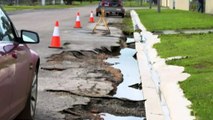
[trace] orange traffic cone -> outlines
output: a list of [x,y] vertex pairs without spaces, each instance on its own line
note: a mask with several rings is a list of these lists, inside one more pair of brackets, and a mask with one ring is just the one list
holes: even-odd
[[93,14],[93,11],[91,11],[90,16],[89,22],[92,23],[96,22],[94,20]]
[[61,46],[59,32],[59,23],[60,22],[56,21],[54,29],[52,38],[51,43],[49,47],[50,48],[63,48]]
[[79,11],[77,14],[75,26],[74,28],[81,28],[80,15]]

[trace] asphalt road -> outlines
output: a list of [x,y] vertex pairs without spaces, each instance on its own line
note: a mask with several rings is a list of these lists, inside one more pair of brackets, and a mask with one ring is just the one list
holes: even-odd
[[[25,29],[34,31],[39,33],[40,39],[40,43],[35,45],[28,45],[41,56],[41,67],[47,66],[47,57],[49,57],[53,54],[61,53],[62,51],[77,50],[93,50],[102,46],[108,47],[113,46],[118,46],[117,41],[118,42],[122,32],[118,29],[110,26],[111,34],[107,35],[103,35],[105,29],[103,26],[97,29],[95,34],[92,34],[92,30],[96,23],[88,23],[90,14],[90,11],[95,11],[95,6],[86,6],[88,7],[72,8],[68,9],[52,10],[44,10],[28,11],[24,11],[9,15],[15,25],[17,30]],[[65,94],[61,95],[45,91],[50,90],[57,89],[57,85],[61,84],[59,80],[66,81],[65,77],[66,78],[71,77],[77,74],[69,71],[62,72],[64,73],[55,72],[52,74],[40,69],[39,76],[39,89],[37,109],[36,120],[63,120],[65,116],[60,111],[67,108],[71,107],[75,104],[81,104],[89,102],[89,98],[82,97],[78,96],[73,96]],[[59,49],[47,48],[50,44],[53,32],[54,26],[56,21],[59,21],[59,28],[61,40],[61,44],[70,43],[63,49]],[[76,17],[76,12],[80,12],[80,17],[82,28],[78,29],[74,28]],[[115,17],[116,18],[106,18],[109,23],[115,22],[119,22],[123,19]],[[77,90],[77,85],[72,83],[65,83],[73,90]],[[107,83],[101,86],[102,89],[106,88],[110,88]],[[87,83],[80,86],[90,87]],[[95,17],[96,22],[99,18]],[[82,72],[81,68],[80,70],[76,72]]]

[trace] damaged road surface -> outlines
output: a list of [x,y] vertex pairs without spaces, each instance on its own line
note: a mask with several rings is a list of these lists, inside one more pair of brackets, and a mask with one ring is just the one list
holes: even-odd
[[61,111],[66,114],[66,118],[71,120],[72,119],[83,119],[100,120],[104,118],[107,114],[104,113],[112,114],[116,116],[134,116],[141,117],[145,114],[144,111],[143,107],[144,107],[143,101],[131,101],[123,99],[113,98],[106,98],[102,97],[100,98],[90,98],[90,102],[86,105],[75,105],[71,108]]
[[48,86],[45,84],[46,85],[41,87],[45,89],[46,90],[58,90],[69,91],[76,94],[89,96],[105,96],[114,90],[114,86],[116,86],[120,83],[122,79],[122,75],[118,69],[115,69],[109,66],[105,63],[102,61],[108,56],[102,53],[98,54],[94,51],[63,51],[62,53],[53,55],[47,59],[47,63],[41,67],[42,71],[43,71],[42,74],[47,74],[52,75],[52,80],[49,80],[50,75],[49,77],[48,75],[48,80],[46,82],[51,82],[50,85],[52,86]]
[[[26,29],[32,30],[38,32],[41,39],[41,43],[35,46],[33,45],[29,46],[38,53],[40,57],[40,67],[38,77],[38,96],[36,110],[35,120],[100,120],[123,120],[127,119],[134,120],[142,120],[145,115],[144,102],[143,98],[134,100],[124,97],[116,96],[121,92],[120,88],[127,88],[141,93],[141,84],[137,81],[136,77],[133,78],[135,82],[124,84],[126,78],[130,79],[129,75],[125,75],[126,71],[118,67],[125,62],[118,61],[110,63],[106,62],[107,59],[120,57],[121,50],[125,46],[118,41],[126,37],[122,35],[122,31],[118,28],[122,20],[120,17],[107,17],[106,20],[109,25],[110,34],[106,34],[104,25],[100,24],[94,34],[92,31],[96,23],[88,23],[88,18],[89,14],[88,11],[94,10],[97,6],[86,6],[77,8],[50,10],[34,10],[11,14],[10,16],[16,26],[17,30]],[[49,44],[50,44],[55,22],[57,19],[60,23],[60,33],[62,49],[58,49],[48,48]],[[80,11],[81,15],[82,28],[79,29],[73,28],[76,18],[76,13]],[[36,20],[33,16],[37,16]]]
[[[41,66],[41,74],[47,74],[49,75],[45,82],[50,82],[45,84],[47,86],[41,86],[44,90],[52,95],[51,100],[48,101],[51,103],[56,103],[53,107],[52,110],[54,109],[57,114],[61,114],[61,119],[72,120],[82,120],[86,119],[93,120],[101,120],[105,117],[110,115],[119,116],[126,116],[145,117],[144,102],[145,101],[141,100],[137,101],[119,98],[113,97],[116,92],[117,87],[123,80],[122,74],[120,70],[112,67],[108,63],[104,62],[105,59],[117,53],[117,49],[112,49],[116,51],[107,50],[107,48],[102,47],[101,49],[97,49],[93,51],[64,51],[58,54],[54,54],[47,58],[47,63]],[[60,102],[60,104],[57,103],[55,102]],[[49,78],[51,74],[51,79]]]

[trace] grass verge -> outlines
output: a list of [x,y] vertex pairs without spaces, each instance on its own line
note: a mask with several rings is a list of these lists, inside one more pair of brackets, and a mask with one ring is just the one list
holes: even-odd
[[192,29],[200,29],[213,28],[213,17],[212,15],[197,13],[198,12],[186,11],[179,10],[163,9],[162,8],[161,13],[159,13],[154,9],[150,9],[146,10],[136,10],[142,22],[149,31],[169,30],[173,30]]
[[124,32],[122,33],[128,36],[132,36],[133,32],[134,32],[132,20],[130,15],[130,11],[128,11],[127,10],[126,15],[123,19],[121,30]]
[[160,36],[161,40],[161,43],[154,46],[157,50],[160,56],[165,58],[173,56],[188,56],[186,59],[174,60],[167,62],[169,64],[173,64],[185,67],[185,71],[192,75],[185,81],[180,83],[180,85],[184,92],[186,96],[192,103],[193,115],[195,115],[197,120],[213,120],[213,116],[212,112],[213,108],[213,42],[212,37],[213,39],[213,34],[211,33],[209,34],[197,34],[185,35],[181,34],[177,35],[162,35]]
[[82,6],[91,5],[98,4],[98,1],[95,1],[91,3],[87,1],[82,2],[82,3],[74,1],[73,0],[73,5],[47,5],[43,6],[39,5],[30,6],[24,5],[19,5],[9,6],[7,5],[1,6],[5,9],[3,10],[10,11],[25,10],[41,9],[60,9],[69,8]]
[[144,2],[141,3],[141,1],[124,1],[123,3],[124,7],[147,7],[150,5],[148,3]]

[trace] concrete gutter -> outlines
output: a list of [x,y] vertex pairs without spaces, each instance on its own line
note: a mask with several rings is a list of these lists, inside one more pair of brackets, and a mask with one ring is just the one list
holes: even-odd
[[188,107],[191,107],[191,102],[187,100],[184,96],[182,89],[180,89],[178,82],[181,81],[186,80],[190,75],[186,73],[183,73],[184,69],[183,67],[174,66],[170,65],[166,65],[165,60],[161,58],[157,55],[157,51],[153,47],[153,45],[160,42],[160,40],[157,35],[153,35],[151,32],[147,31],[145,27],[142,24],[136,12],[132,9],[131,15],[135,31],[140,31],[136,29],[143,30],[140,32],[134,32],[135,45],[137,53],[137,58],[141,77],[144,99],[146,99],[145,105],[146,111],[146,116],[147,120],[192,120],[196,118],[190,115],[191,111]]

